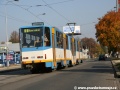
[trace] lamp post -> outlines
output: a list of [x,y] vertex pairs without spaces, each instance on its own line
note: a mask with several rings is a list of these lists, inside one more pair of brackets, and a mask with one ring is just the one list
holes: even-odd
[[[5,8],[5,23],[6,35],[6,55],[7,65],[8,68],[9,64],[9,60],[7,60],[8,52],[8,29],[7,22],[8,24],[7,20],[8,22],[7,17],[7,3],[12,2],[13,1],[9,1],[7,2],[6,1]],[[16,1],[20,1],[18,0],[13,0]]]

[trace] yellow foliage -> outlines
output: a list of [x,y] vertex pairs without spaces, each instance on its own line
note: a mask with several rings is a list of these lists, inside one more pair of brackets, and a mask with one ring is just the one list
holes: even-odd
[[118,46],[119,43],[120,45],[120,12],[117,12],[111,11],[109,12],[103,16],[104,17],[97,19],[100,21],[96,24],[95,29],[96,27],[96,35],[97,41],[101,42],[99,43],[102,44],[103,46],[107,46],[110,47],[110,46],[114,47],[114,48]]

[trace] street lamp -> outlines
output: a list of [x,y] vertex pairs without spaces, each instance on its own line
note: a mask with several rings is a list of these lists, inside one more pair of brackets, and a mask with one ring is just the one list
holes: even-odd
[[[7,19],[7,3],[12,2],[13,1],[10,1],[6,2],[5,7],[5,22],[6,34],[6,56],[8,55],[8,29],[7,22],[8,24]],[[6,59],[7,61],[7,66],[9,66],[9,60],[7,60],[7,57]],[[18,0],[13,0],[16,1],[20,1]]]

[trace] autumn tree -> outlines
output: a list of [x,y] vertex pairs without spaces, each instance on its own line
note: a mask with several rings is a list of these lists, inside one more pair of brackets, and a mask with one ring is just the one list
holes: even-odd
[[109,12],[103,16],[104,17],[97,19],[100,21],[96,24],[95,29],[96,27],[96,37],[98,42],[103,46],[107,46],[109,51],[109,52],[114,50],[115,51],[120,50],[120,12],[111,11]]
[[92,38],[88,38],[86,37],[81,39],[81,43],[84,49],[87,49],[85,48],[89,49],[89,55],[93,56],[93,55],[97,54],[97,56],[100,52],[100,47],[96,41]]
[[15,43],[19,43],[19,33],[17,31],[13,31],[10,36],[9,42]]

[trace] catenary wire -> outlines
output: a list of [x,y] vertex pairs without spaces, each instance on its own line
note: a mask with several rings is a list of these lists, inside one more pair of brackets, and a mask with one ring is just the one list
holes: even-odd
[[69,22],[71,22],[71,21],[61,14],[56,10],[53,8],[48,4],[46,4],[48,3],[44,1],[44,0],[42,0],[47,6],[59,15],[63,18]]
[[[45,22],[50,25],[51,25],[51,24],[44,20],[38,17],[32,12],[25,8],[24,8],[21,6],[12,2],[10,3],[15,4],[13,5],[17,6],[23,9],[28,12],[32,15],[44,22]],[[8,1],[10,0],[6,0]]]

